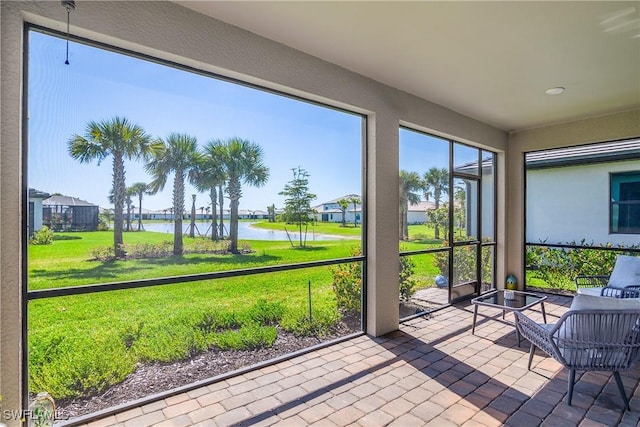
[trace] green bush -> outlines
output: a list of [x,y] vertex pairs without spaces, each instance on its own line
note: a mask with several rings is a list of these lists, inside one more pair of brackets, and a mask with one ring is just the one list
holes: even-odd
[[115,260],[115,252],[113,246],[97,246],[91,250],[91,260],[101,261],[104,262],[111,261]]
[[30,359],[29,376],[29,385],[31,390],[46,390],[57,399],[60,399],[101,392],[110,386],[124,380],[135,369],[135,363],[132,355],[113,332],[107,333],[103,331],[99,334],[88,334],[79,332],[48,330],[44,333],[30,337],[29,355]]
[[34,232],[29,240],[29,244],[36,245],[46,245],[51,244],[54,238],[54,234],[52,230],[50,230],[47,226],[43,226],[41,230],[38,230]]
[[[362,281],[361,262],[340,264],[330,268],[333,275],[333,288],[339,310],[347,315],[358,315],[361,310],[361,293]],[[400,257],[399,280],[399,293],[400,299],[404,301],[409,300],[414,293],[418,280],[414,277],[415,265],[414,261],[409,257]],[[356,248],[351,251],[351,256],[360,256],[361,252],[359,248]]]
[[526,249],[526,264],[529,279],[537,279],[545,283],[547,287],[558,289],[566,289],[571,290],[575,289],[574,282],[575,277],[579,275],[607,275],[611,274],[617,254],[632,254],[624,249],[639,249],[640,245],[633,245],[628,247],[620,246],[618,250],[610,250],[602,248],[614,248],[610,242],[604,245],[588,245],[584,239],[580,242],[567,242],[566,246],[584,246],[588,248],[558,248],[528,245]]
[[[448,282],[456,284],[469,282],[471,280],[476,280],[476,259],[477,255],[476,246],[464,245],[466,246],[456,246],[454,249],[454,261],[453,276]],[[493,270],[493,252],[488,250],[481,250],[481,277],[477,279],[482,281],[482,278],[491,278]],[[435,253],[434,260],[436,265],[441,275],[448,277],[449,255],[449,251],[443,251]],[[449,242],[443,242],[443,246],[448,246]]]
[[[415,261],[409,256],[401,256],[400,259],[399,284],[399,296],[401,301],[409,301],[415,292],[415,288],[419,281],[414,277],[415,269]],[[401,246],[400,250],[401,252],[405,249]]]
[[212,344],[223,350],[248,350],[271,347],[277,338],[277,331],[275,327],[271,326],[262,326],[255,324],[250,324],[242,327],[236,331],[227,331],[217,334],[213,337]]
[[252,306],[249,309],[245,314],[250,322],[262,325],[277,325],[281,320],[285,310],[281,303],[275,302],[269,302],[263,299],[260,299]]
[[339,314],[334,310],[319,310],[313,309],[310,320],[308,310],[302,309],[297,310],[290,310],[286,312],[282,319],[282,328],[287,331],[297,336],[313,336],[322,337],[330,334],[339,321]]
[[162,258],[172,256],[173,244],[168,241],[161,241],[163,242],[151,243],[145,243],[125,244],[124,247],[128,258]]
[[[333,277],[332,287],[335,295],[338,309],[346,315],[358,315],[361,311],[361,301],[362,275],[360,262],[355,262],[351,263],[346,263],[335,266],[329,267]],[[361,252],[359,248],[351,250],[351,256],[359,256]]]

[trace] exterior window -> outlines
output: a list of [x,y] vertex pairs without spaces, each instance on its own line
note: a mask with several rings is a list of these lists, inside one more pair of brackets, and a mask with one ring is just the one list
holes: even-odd
[[612,233],[629,234],[640,234],[640,173],[634,172],[632,173],[618,173],[610,175],[611,206],[610,227]]

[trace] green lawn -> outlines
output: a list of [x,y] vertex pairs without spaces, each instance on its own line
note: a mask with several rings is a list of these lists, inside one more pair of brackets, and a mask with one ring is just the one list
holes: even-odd
[[[320,267],[231,278],[36,300],[30,302],[28,307],[30,391],[47,390],[57,399],[98,393],[121,381],[134,370],[137,363],[180,360],[212,347],[223,349],[269,347],[276,338],[275,325],[294,333],[323,335],[339,320],[333,287],[331,267]],[[28,249],[28,286],[31,290],[174,276],[347,257],[360,247],[360,227],[342,227],[338,224],[323,224],[315,228],[316,233],[352,235],[353,239],[308,242],[308,248],[292,248],[288,241],[247,241],[253,252],[244,255],[189,254],[179,257],[133,259],[103,262],[91,259],[94,248],[112,246],[113,232],[56,233],[56,238],[51,245],[30,245]],[[420,287],[429,286],[438,273],[433,264],[432,255],[411,256],[415,263],[415,275],[421,282]],[[125,245],[172,241],[172,234],[151,232],[124,232]],[[313,325],[308,320],[308,282],[312,288]],[[201,240],[186,237],[184,242],[187,250],[199,244]],[[405,249],[424,248],[423,241],[403,244]],[[272,226],[264,221],[261,225]]]

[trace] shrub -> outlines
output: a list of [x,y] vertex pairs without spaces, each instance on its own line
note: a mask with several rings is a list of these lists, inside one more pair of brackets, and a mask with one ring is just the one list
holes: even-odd
[[58,331],[51,328],[45,332],[30,336],[29,351],[30,362],[29,373],[29,384],[31,389],[47,391],[57,399],[61,399],[101,392],[107,388],[124,380],[134,369],[135,363],[131,355],[113,333],[88,334],[77,331]]
[[415,288],[417,284],[417,280],[413,276],[415,269],[415,264],[413,260],[408,256],[401,256],[400,259],[399,286],[399,291],[400,299],[404,301],[408,301],[412,297],[415,292]]
[[91,249],[91,259],[93,260],[105,262],[108,261],[113,261],[115,258],[115,252],[113,246],[99,246]]
[[[455,284],[468,282],[471,278],[475,279],[476,275],[476,260],[477,252],[474,246],[458,246],[454,248],[454,260],[453,277],[448,281]],[[478,280],[485,278],[491,278],[493,269],[493,251],[481,250],[481,276]],[[441,275],[448,277],[449,255],[448,251],[434,253],[434,260]],[[443,246],[448,246],[448,242],[443,242]]]
[[256,323],[264,326],[269,325],[277,325],[280,321],[284,313],[284,307],[279,302],[269,302],[263,299],[259,299],[253,306],[251,306],[245,315],[248,319],[249,322]]
[[[338,309],[346,315],[358,315],[361,311],[361,293],[362,283],[361,262],[348,263],[340,264],[334,267],[329,267],[333,277],[332,287],[335,295]],[[352,249],[351,256],[356,256],[360,255],[360,249]]]
[[173,248],[172,243],[165,241],[155,243],[145,243],[125,244],[125,250],[128,258],[156,258],[167,257],[171,255]]
[[[340,264],[330,268],[333,275],[333,288],[339,310],[347,315],[358,315],[361,310],[361,295],[362,275],[360,262]],[[399,291],[400,299],[405,301],[410,299],[413,295],[418,281],[413,277],[415,269],[415,262],[409,257],[400,257],[399,280]],[[351,256],[359,256],[361,253],[359,247],[351,250]]]
[[271,347],[277,338],[277,331],[275,327],[271,326],[264,327],[256,324],[249,324],[236,331],[226,331],[215,335],[213,339],[213,344],[223,350],[247,350]]
[[46,245],[51,244],[54,238],[54,234],[52,230],[50,230],[47,226],[43,226],[41,230],[38,230],[34,232],[29,240],[29,244],[36,245]]
[[237,318],[236,314],[232,312],[223,312],[213,313],[207,312],[202,315],[202,320],[196,324],[196,327],[201,330],[204,334],[208,334],[222,331],[226,329],[238,329],[241,325]]
[[640,245],[633,245],[628,247],[620,246],[620,250],[603,250],[603,248],[613,248],[613,244],[609,243],[602,245],[589,245],[584,239],[578,243],[574,241],[566,243],[567,246],[584,246],[588,248],[556,248],[541,246],[526,246],[526,265],[531,278],[539,279],[546,283],[549,287],[559,289],[574,289],[574,280],[577,275],[609,275],[613,268],[617,254],[632,254],[624,249],[638,249]]
[[310,320],[308,310],[302,309],[290,310],[283,316],[282,323],[282,328],[287,331],[292,333],[297,336],[313,336],[320,337],[329,335],[337,324],[339,320],[338,313],[334,310],[319,310],[313,309],[311,319]]

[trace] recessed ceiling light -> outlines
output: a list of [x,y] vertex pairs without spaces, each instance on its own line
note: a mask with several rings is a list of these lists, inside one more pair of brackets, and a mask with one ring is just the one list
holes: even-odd
[[557,95],[563,93],[565,89],[564,87],[554,87],[546,90],[545,93],[549,95]]

